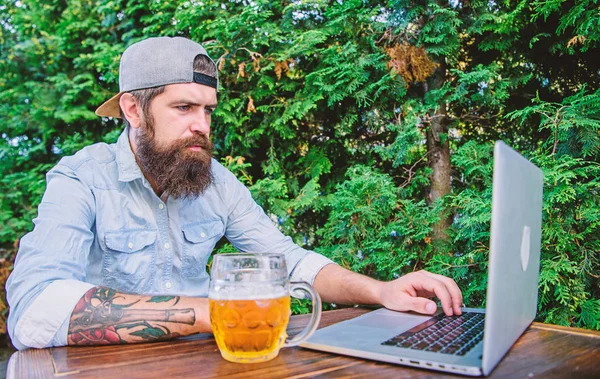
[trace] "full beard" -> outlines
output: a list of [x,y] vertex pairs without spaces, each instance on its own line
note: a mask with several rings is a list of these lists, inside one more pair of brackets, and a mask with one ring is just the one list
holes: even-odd
[[[151,177],[154,181],[160,193],[167,192],[169,196],[177,198],[196,198],[206,190],[214,180],[211,169],[211,163],[214,147],[211,141],[203,134],[196,134],[191,137],[174,141],[167,147],[158,146],[154,138],[154,131],[152,119],[147,119],[148,121],[141,127],[141,131],[138,135],[138,145],[137,154],[138,162],[144,174]],[[202,150],[189,150],[190,146],[198,146]]]

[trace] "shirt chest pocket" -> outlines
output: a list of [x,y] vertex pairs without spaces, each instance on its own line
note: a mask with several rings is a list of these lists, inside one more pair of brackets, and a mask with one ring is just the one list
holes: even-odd
[[113,288],[128,292],[139,293],[148,290],[153,278],[155,269],[156,248],[155,244],[157,236],[156,230],[136,229],[128,230],[106,231],[104,239],[106,249],[103,261],[103,275],[108,284]]
[[220,219],[205,221],[198,223],[189,224],[182,226],[182,230],[184,238],[184,242],[182,258],[182,276],[186,278],[203,278],[209,276],[206,272],[206,265],[209,257],[218,241],[224,234],[224,225]]

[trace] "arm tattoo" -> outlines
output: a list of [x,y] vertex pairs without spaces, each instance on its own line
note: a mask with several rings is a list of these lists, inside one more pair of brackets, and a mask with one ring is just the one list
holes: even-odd
[[180,298],[179,296],[152,296],[147,302],[159,303],[163,302],[167,302],[174,299],[175,301],[173,305],[175,305],[179,302]]
[[[89,290],[80,300],[75,307],[71,316],[68,335],[73,344],[84,345],[129,343],[122,337],[126,335],[139,337],[135,340],[141,342],[171,339],[181,335],[176,332],[172,332],[167,326],[157,323],[174,323],[194,325],[196,317],[193,308],[177,309],[143,309],[131,308],[143,301],[143,297],[127,304],[122,304],[126,296],[136,296],[134,295],[124,295],[107,288],[96,287]],[[171,307],[177,304],[180,300],[179,296],[152,296],[143,303],[167,303],[173,301]],[[121,300],[118,304],[116,300]]]

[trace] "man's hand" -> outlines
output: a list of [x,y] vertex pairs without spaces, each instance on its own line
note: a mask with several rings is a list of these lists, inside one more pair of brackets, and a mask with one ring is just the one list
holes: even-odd
[[414,311],[425,314],[433,314],[437,308],[436,303],[429,298],[436,297],[440,299],[445,315],[460,315],[463,300],[461,292],[456,283],[450,278],[423,270],[416,272],[410,273],[390,282],[381,282],[363,275],[352,272],[334,264],[330,264],[324,267],[316,276],[314,286],[324,301],[341,304],[379,304],[389,309],[399,311]]
[[380,300],[380,304],[389,309],[400,311],[413,311],[425,314],[432,314],[436,311],[437,307],[436,303],[429,299],[433,297],[440,299],[442,307],[446,315],[450,316],[455,315],[460,315],[462,312],[461,308],[463,301],[462,293],[456,283],[450,278],[423,270],[411,273],[389,282],[382,283],[379,296]]

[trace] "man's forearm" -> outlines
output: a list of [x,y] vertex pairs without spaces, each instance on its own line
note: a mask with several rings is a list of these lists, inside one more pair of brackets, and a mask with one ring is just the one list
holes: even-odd
[[208,308],[208,299],[173,296],[144,296],[120,293],[108,288],[94,287],[87,292],[76,305],[71,315],[68,333],[68,345],[89,345],[145,342],[169,339],[192,334],[211,331]]
[[328,302],[342,304],[380,304],[380,293],[383,283],[374,279],[353,272],[334,264],[330,264],[322,268],[317,275],[314,282],[314,286],[324,302]]
[[320,270],[315,279],[314,286],[324,301],[328,302],[348,304],[379,304],[389,309],[400,311],[414,311],[425,314],[433,314],[437,309],[437,305],[431,298],[438,298],[445,314],[449,316],[462,314],[461,308],[463,300],[461,291],[455,282],[450,278],[423,270],[406,274],[397,279],[387,282],[382,282],[347,270],[339,266],[331,264]]

